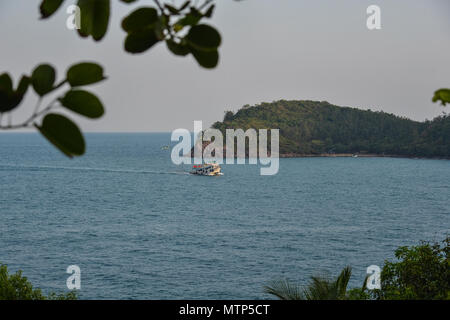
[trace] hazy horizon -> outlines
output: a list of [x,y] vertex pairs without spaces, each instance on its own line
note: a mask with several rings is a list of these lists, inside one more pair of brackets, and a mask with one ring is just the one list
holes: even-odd
[[[37,64],[48,62],[57,67],[59,79],[69,65],[82,61],[95,61],[103,65],[108,79],[89,89],[97,93],[106,107],[106,115],[96,122],[72,115],[85,132],[169,132],[177,128],[192,129],[194,120],[203,120],[204,128],[222,119],[226,110],[236,111],[246,104],[252,105],[280,100],[308,100],[327,101],[334,105],[382,111],[420,121],[433,118],[447,110],[430,101],[436,89],[450,86],[449,78],[450,24],[446,16],[450,8],[450,3],[445,0],[422,1],[418,0],[402,0],[394,2],[385,0],[303,1],[287,0],[283,1],[255,0],[217,2],[217,8],[213,19],[207,22],[216,26],[222,34],[223,44],[220,50],[221,60],[217,69],[202,70],[193,59],[175,57],[161,44],[141,55],[130,55],[123,51],[124,32],[120,28],[120,20],[135,8],[154,4],[142,0],[130,6],[113,0],[112,15],[108,32],[104,40],[98,43],[78,37],[77,33],[66,28],[66,7],[74,2],[68,0],[53,18],[43,21],[39,20],[38,8],[40,1],[21,1],[0,2],[0,18],[4,21],[0,34],[5,44],[0,52],[0,72],[10,72],[16,84],[21,73],[30,73]],[[382,30],[369,31],[366,27],[366,7],[374,3],[381,7]],[[22,120],[34,107],[37,97],[29,92],[22,107],[12,113],[16,122]]]

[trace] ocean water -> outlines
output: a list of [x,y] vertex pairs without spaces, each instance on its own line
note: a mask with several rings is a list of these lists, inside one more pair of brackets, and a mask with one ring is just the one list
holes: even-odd
[[318,158],[280,159],[280,172],[274,176],[260,176],[258,165],[222,165],[224,177],[204,177],[188,175],[189,166],[177,166],[171,163],[169,151],[161,150],[161,146],[170,144],[170,134],[87,134],[88,150],[85,156],[72,160],[67,159],[36,134],[0,134],[0,262],[8,265],[11,272],[21,269],[34,285],[45,291],[66,292],[67,266],[76,264],[81,268],[81,299],[243,299],[272,298],[263,292],[263,286],[273,279],[286,278],[305,284],[311,275],[322,274],[336,275],[346,265],[353,266],[353,276],[349,286],[361,286],[368,266],[374,264],[382,266],[384,260],[392,258],[397,246],[418,244],[420,240],[441,241],[450,230],[450,161],[442,160],[375,158]]

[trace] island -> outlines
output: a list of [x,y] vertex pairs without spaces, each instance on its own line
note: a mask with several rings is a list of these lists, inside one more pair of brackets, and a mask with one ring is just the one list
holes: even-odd
[[[450,115],[444,114],[433,119],[421,122],[398,116],[381,111],[374,111],[348,107],[340,107],[324,101],[293,101],[281,100],[270,103],[262,103],[253,106],[245,105],[235,113],[226,110],[223,121],[215,122],[212,127],[221,131],[225,135],[225,129],[280,129],[279,149],[280,157],[316,157],[320,156],[333,157],[352,156],[441,158],[450,159]],[[203,148],[209,143],[203,142]]]

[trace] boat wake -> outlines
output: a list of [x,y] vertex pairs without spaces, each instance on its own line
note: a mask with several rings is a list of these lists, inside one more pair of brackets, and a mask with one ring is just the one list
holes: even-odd
[[112,173],[121,173],[144,174],[158,174],[181,175],[189,175],[189,172],[181,171],[176,171],[168,172],[160,171],[138,170],[114,169],[102,168],[80,167],[73,167],[51,166],[34,166],[20,165],[0,164],[0,168],[15,168],[29,170],[62,170],[85,171],[105,172]]

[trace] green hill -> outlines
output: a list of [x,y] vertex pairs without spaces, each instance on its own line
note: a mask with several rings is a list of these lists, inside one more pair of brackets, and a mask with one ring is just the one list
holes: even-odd
[[223,122],[215,122],[212,127],[219,129],[224,133],[226,128],[240,128],[245,130],[249,128],[262,129],[280,129],[280,155],[304,155],[352,153],[428,157],[450,157],[450,116],[440,116],[431,121],[419,122],[383,112],[376,112],[346,107],[338,107],[327,102],[307,101],[289,101],[282,100],[271,103],[263,103],[253,106],[245,106],[234,114],[230,111],[226,112]]

